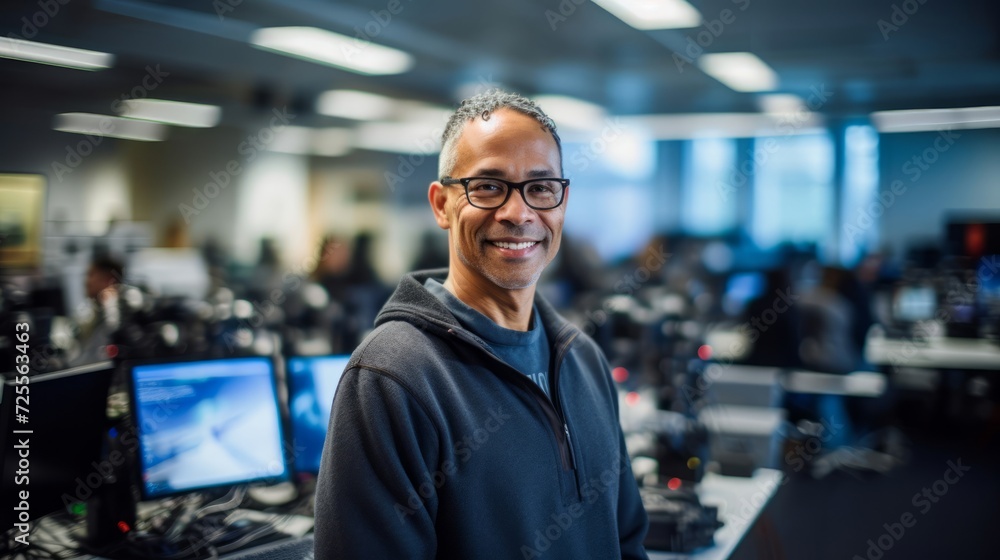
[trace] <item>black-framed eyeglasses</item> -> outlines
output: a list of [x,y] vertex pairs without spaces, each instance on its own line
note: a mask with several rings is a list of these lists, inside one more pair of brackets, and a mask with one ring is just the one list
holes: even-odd
[[497,209],[506,204],[514,190],[518,190],[528,207],[537,210],[548,210],[558,207],[564,199],[564,194],[570,183],[570,179],[560,178],[539,178],[521,182],[514,182],[488,177],[478,177],[456,178],[445,177],[440,180],[440,184],[448,186],[460,184],[464,186],[468,201],[472,206],[482,209]]

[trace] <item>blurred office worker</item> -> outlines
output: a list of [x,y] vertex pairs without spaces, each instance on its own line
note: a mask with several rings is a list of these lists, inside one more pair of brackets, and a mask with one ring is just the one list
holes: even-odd
[[563,179],[561,146],[553,121],[532,102],[518,95],[492,90],[464,101],[445,126],[438,180],[430,184],[428,196],[437,224],[449,233],[449,268],[406,274],[376,320],[376,328],[354,352],[337,391],[317,485],[315,550],[317,558],[543,558],[548,559],[647,558],[642,542],[648,526],[618,420],[617,395],[605,356],[590,338],[558,314],[535,290],[540,275],[559,250],[570,181]]
[[81,365],[93,363],[108,359],[106,348],[119,324],[117,305],[118,301],[118,288],[123,278],[124,268],[120,261],[108,256],[98,256],[92,260],[85,277],[85,290],[88,300],[87,312],[78,326],[77,332],[78,352],[71,357],[71,365]]

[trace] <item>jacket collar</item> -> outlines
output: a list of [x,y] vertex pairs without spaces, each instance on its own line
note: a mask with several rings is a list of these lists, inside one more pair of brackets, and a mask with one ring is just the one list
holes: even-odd
[[[424,283],[429,277],[444,282],[448,272],[448,268],[441,268],[408,273],[403,276],[394,292],[375,319],[375,326],[392,321],[405,321],[422,328],[446,331],[450,330],[466,332],[455,317],[446,306],[424,287]],[[579,329],[565,319],[536,291],[534,302],[539,312],[543,326],[551,342],[557,345],[567,336],[579,334]]]

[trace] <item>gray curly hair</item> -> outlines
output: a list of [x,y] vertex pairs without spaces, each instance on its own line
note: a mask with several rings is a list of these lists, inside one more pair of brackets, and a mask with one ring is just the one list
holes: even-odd
[[456,143],[466,124],[480,117],[488,121],[493,112],[506,108],[512,109],[535,119],[553,136],[560,154],[560,167],[562,156],[561,142],[554,121],[547,115],[531,100],[518,94],[497,89],[491,89],[485,92],[466,99],[461,104],[449,118],[442,136],[442,146],[439,158],[438,178],[450,177],[456,164],[457,156]]

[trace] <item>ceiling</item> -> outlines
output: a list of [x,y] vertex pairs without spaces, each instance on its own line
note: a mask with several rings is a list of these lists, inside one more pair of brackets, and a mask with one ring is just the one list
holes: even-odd
[[[32,40],[113,53],[117,60],[111,69],[91,73],[0,58],[0,102],[4,111],[108,112],[111,103],[131,90],[153,66],[170,75],[158,86],[155,97],[222,105],[224,122],[237,125],[242,116],[285,103],[305,116],[298,122],[309,125],[337,125],[339,119],[313,114],[313,102],[321,92],[335,88],[354,88],[451,106],[465,92],[491,83],[529,93],[561,93],[599,104],[618,114],[757,111],[757,94],[735,92],[680,58],[699,54],[694,47],[700,38],[706,52],[752,51],[770,65],[780,77],[778,92],[795,93],[807,99],[816,91],[828,92],[820,110],[829,116],[858,116],[875,110],[1000,105],[1000,3],[965,0],[879,0],[691,0],[716,33],[706,28],[648,31],[633,29],[594,3],[578,0],[470,2],[457,0],[351,0],[339,3],[320,0],[67,0],[6,1],[0,11],[1,34],[24,36],[26,20],[45,21]],[[251,33],[260,26],[316,26],[347,35],[358,35],[411,53],[417,62],[409,72],[390,76],[365,76],[256,49],[247,43]],[[399,12],[383,25],[376,18],[394,1]],[[60,7],[57,14],[38,16],[45,1]]]

